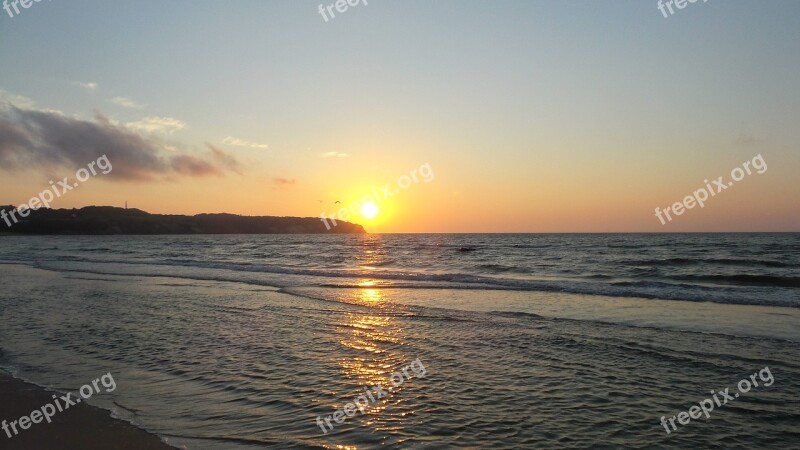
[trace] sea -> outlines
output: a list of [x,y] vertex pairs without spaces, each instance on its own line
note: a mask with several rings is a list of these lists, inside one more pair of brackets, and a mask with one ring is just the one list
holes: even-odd
[[[445,448],[654,448],[797,449],[800,442],[800,233],[713,233],[705,234],[415,234],[120,236],[0,236],[0,370],[26,381],[67,393],[110,372],[116,383],[114,391],[92,397],[88,402],[159,436],[174,447],[194,449],[318,448],[322,449]],[[678,416],[728,388],[731,396],[706,414]],[[384,394],[356,410],[347,405],[378,385]]]

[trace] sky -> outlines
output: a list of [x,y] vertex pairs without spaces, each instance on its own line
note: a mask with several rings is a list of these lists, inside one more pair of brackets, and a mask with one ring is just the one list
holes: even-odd
[[[42,0],[14,15],[0,9],[0,204],[19,205],[106,153],[113,171],[96,175],[52,202],[52,208],[126,204],[153,213],[194,214],[207,212],[310,217],[328,216],[371,195],[379,211],[373,219],[356,212],[348,218],[372,232],[607,232],[800,231],[800,1],[699,0],[664,16],[655,0],[586,1],[368,0],[322,17],[319,1],[292,0],[176,1]],[[748,175],[704,203],[662,223],[653,211],[676,203],[759,154],[769,169]]]

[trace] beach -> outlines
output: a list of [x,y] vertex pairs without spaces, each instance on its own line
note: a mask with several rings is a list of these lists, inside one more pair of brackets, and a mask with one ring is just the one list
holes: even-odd
[[[14,434],[12,430],[0,436],[0,449],[41,449],[48,448],[103,449],[111,448],[137,450],[153,450],[174,448],[163,443],[157,436],[145,432],[121,420],[111,418],[108,411],[83,404],[72,407],[68,410],[54,416],[51,423],[42,422],[37,424],[31,424],[28,430],[18,429],[19,434]],[[53,391],[49,391],[37,386],[0,373],[0,417],[10,420],[29,415],[33,411],[52,401]]]

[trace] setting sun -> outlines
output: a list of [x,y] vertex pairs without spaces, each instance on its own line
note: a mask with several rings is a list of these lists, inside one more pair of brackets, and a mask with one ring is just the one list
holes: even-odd
[[362,205],[361,209],[361,213],[364,217],[368,219],[372,219],[376,217],[379,212],[379,207],[372,202],[367,202]]

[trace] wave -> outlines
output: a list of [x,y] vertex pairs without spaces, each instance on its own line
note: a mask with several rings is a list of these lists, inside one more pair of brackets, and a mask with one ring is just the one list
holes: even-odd
[[[27,262],[38,266],[49,261],[58,265],[51,270],[72,271],[74,263],[83,263],[98,267],[78,267],[84,272],[118,275],[133,275],[130,270],[119,268],[143,266],[149,269],[134,270],[138,276],[160,275],[189,278],[194,275],[151,269],[155,267],[170,267],[229,271],[241,274],[268,274],[280,276],[266,281],[238,275],[211,278],[226,278],[218,281],[236,281],[281,287],[294,284],[295,280],[280,277],[286,275],[321,278],[302,281],[315,285],[342,288],[358,288],[365,278],[380,283],[379,288],[436,288],[554,292],[622,297],[627,297],[800,307],[800,298],[790,290],[800,287],[800,278],[770,275],[719,275],[713,274],[664,276],[657,265],[676,265],[720,261],[737,265],[739,260],[719,258],[713,259],[696,259],[691,257],[621,261],[619,265],[628,265],[626,272],[616,276],[609,275],[600,267],[594,267],[594,271],[580,270],[567,277],[562,269],[559,277],[537,278],[510,264],[487,261],[470,269],[451,267],[450,271],[434,272],[379,267],[397,263],[390,257],[368,267],[330,268],[331,260],[312,262],[303,265],[267,264],[255,261],[221,262],[180,257],[123,259],[110,254],[108,258],[91,255],[64,255]],[[760,260],[764,264],[778,264],[778,261]],[[120,267],[108,268],[112,263]],[[639,267],[629,267],[637,262]]]
[[[368,287],[375,289],[448,289],[547,292],[614,297],[691,301],[705,301],[721,303],[792,307],[800,307],[800,303],[796,295],[779,291],[774,288],[768,290],[758,287],[713,287],[683,283],[673,283],[653,280],[605,282],[595,281],[564,280],[542,281],[487,277],[461,274],[440,274],[436,275],[343,271],[280,268],[254,267],[243,268],[229,263],[207,263],[190,266],[197,269],[227,270],[234,273],[228,274],[216,272],[172,273],[152,267],[171,264],[120,264],[134,270],[116,270],[107,264],[81,268],[71,267],[60,267],[38,261],[37,267],[48,270],[102,274],[106,275],[179,278],[195,280],[245,283],[253,285],[283,288],[302,285],[333,288],[362,289],[366,287],[362,283],[364,279],[378,280],[378,284]],[[308,275],[321,278],[321,280],[309,280],[289,279],[279,276],[265,280],[241,276],[248,273],[258,273],[276,275]],[[333,284],[329,278],[340,278],[342,282]]]
[[682,281],[701,282],[705,282],[715,284],[729,285],[752,286],[775,287],[800,288],[800,277],[786,277],[767,275],[757,275],[740,274],[736,275],[688,275],[669,277],[668,278]]
[[520,267],[509,266],[501,264],[482,264],[475,267],[481,271],[487,271],[493,273],[501,273],[510,272],[526,274],[531,273],[531,271]]
[[758,267],[783,268],[794,267],[793,265],[778,261],[770,260],[746,259],[716,258],[692,258],[679,257],[675,258],[655,259],[633,260],[622,261],[622,264],[652,266],[681,266],[688,265],[711,264],[735,266],[748,267]]

